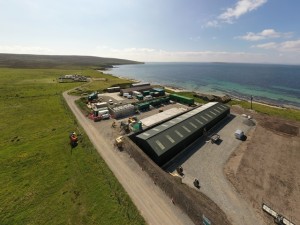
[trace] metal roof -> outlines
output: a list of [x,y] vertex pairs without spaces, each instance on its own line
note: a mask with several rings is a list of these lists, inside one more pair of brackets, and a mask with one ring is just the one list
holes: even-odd
[[154,124],[167,119],[176,115],[177,114],[182,113],[187,110],[184,108],[173,108],[166,110],[162,112],[148,117],[140,120],[142,122],[143,126],[145,126],[149,127]]
[[148,143],[158,156],[161,155],[177,144],[185,139],[197,131],[201,129],[206,125],[229,109],[229,107],[220,103],[215,102],[211,102],[181,115],[180,116],[152,128],[136,136],[138,138]]

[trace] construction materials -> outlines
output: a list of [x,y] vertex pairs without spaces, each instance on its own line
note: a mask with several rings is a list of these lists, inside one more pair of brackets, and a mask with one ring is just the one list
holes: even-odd
[[129,104],[125,105],[119,106],[112,108],[110,108],[110,110],[112,117],[116,119],[119,118],[130,116],[135,114],[135,108],[132,104]]
[[270,215],[274,218],[274,222],[279,225],[296,225],[290,221],[286,218],[280,214],[278,213],[270,207],[263,203],[262,206],[263,211],[264,211]]

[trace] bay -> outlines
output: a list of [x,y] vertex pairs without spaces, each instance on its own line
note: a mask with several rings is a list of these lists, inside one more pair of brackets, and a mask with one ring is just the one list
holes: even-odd
[[253,64],[229,63],[145,63],[147,64],[125,65],[116,67],[109,71],[112,75],[124,77],[150,83],[176,87],[193,91],[204,93],[217,94],[215,95],[226,94],[241,99],[250,99],[251,95],[255,101],[263,102],[283,106],[291,106],[300,107],[300,66],[294,65]]

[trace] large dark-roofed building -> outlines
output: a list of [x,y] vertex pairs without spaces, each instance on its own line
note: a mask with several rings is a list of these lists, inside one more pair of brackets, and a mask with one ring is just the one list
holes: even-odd
[[170,120],[149,129],[139,134],[133,138],[137,145],[156,163],[161,166],[167,162],[202,135],[205,130],[207,131],[230,113],[230,108],[222,103],[212,102],[192,110]]

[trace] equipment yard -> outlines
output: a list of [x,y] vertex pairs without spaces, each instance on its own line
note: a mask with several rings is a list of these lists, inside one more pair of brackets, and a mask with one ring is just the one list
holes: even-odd
[[[105,150],[98,149],[102,156],[103,151],[123,150],[123,137],[131,131],[138,132],[129,138],[137,145],[151,158],[167,172],[179,178],[182,182],[201,195],[206,195],[224,211],[230,223],[248,225],[272,224],[275,219],[262,210],[262,204],[268,205],[279,214],[294,224],[299,224],[300,198],[300,165],[300,139],[299,130],[300,124],[260,114],[234,106],[232,106],[230,115],[228,106],[217,103],[210,103],[202,107],[197,108],[177,103],[172,104],[166,103],[155,107],[147,105],[148,109],[135,111],[129,110],[129,115],[119,117],[113,108],[109,109],[112,118],[94,122],[90,121],[88,126],[97,131],[94,142],[105,142]],[[107,107],[126,109],[127,104],[137,103],[135,107],[144,107],[146,103],[140,103],[134,98],[124,98],[115,93],[105,93],[98,95],[100,99],[109,103]],[[153,224],[159,224],[154,218],[153,211],[146,209],[137,198],[136,194],[130,193],[130,187],[126,187],[128,183],[124,186],[148,223]],[[178,224],[187,224],[192,223],[182,211],[166,202],[167,196],[163,200],[165,209],[174,216],[177,211]],[[131,156],[122,151],[115,151],[111,157],[118,157],[132,169],[139,167]],[[150,177],[143,173],[150,189],[156,188],[149,181]],[[133,130],[134,126],[129,126],[137,123],[141,124],[138,130]],[[121,178],[114,170],[118,170],[118,165],[113,170],[119,180]],[[164,214],[159,214],[166,220],[170,219]],[[208,218],[203,215],[203,221]],[[123,128],[126,123],[128,129]],[[114,114],[119,118],[113,118]],[[159,195],[163,194],[160,190]],[[119,181],[124,185],[123,181]]]

